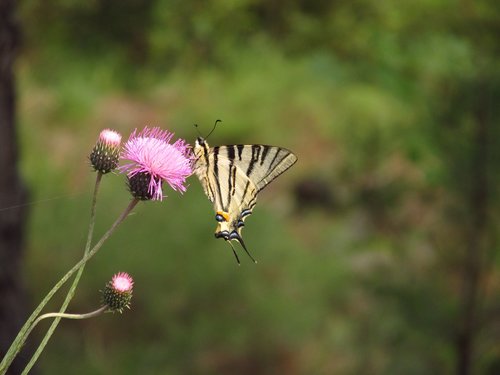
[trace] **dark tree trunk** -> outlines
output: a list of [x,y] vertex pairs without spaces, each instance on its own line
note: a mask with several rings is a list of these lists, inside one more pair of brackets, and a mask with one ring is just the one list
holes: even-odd
[[457,340],[457,375],[470,375],[474,373],[474,364],[476,357],[475,343],[481,321],[479,321],[482,280],[485,269],[484,264],[487,250],[489,219],[488,213],[489,197],[489,186],[490,182],[488,178],[489,150],[489,121],[488,116],[490,103],[488,84],[480,84],[470,91],[477,93],[477,97],[473,104],[472,112],[475,122],[471,171],[471,178],[472,184],[469,194],[469,201],[470,225],[467,232],[467,238],[463,268],[463,283],[461,299],[462,306],[460,323]]
[[[26,296],[21,277],[21,269],[23,254],[27,193],[17,169],[18,153],[15,128],[15,85],[13,67],[19,41],[19,31],[15,16],[16,0],[0,0],[0,172],[0,320],[0,358],[4,356],[7,350],[27,316]],[[9,374],[19,374],[24,367],[26,358],[20,357],[10,367]]]

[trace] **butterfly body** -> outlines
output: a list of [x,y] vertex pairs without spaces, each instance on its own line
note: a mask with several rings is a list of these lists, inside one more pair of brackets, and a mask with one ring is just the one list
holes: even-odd
[[245,219],[251,214],[256,202],[257,194],[274,179],[294,164],[298,158],[290,151],[281,147],[265,145],[227,145],[210,148],[205,140],[199,137],[196,141],[193,151],[195,156],[194,170],[200,181],[209,200],[213,203],[217,225],[215,232],[215,237],[224,239],[228,241],[235,240],[239,242],[248,254],[241,235]]

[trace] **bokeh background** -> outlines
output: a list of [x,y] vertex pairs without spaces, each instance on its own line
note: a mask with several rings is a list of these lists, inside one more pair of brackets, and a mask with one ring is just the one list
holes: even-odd
[[[298,155],[299,163],[263,191],[244,231],[245,242],[259,262],[256,266],[241,251],[239,268],[227,244],[212,237],[216,222],[211,206],[194,175],[184,196],[167,189],[167,200],[141,204],[88,265],[69,311],[86,313],[99,305],[99,291],[114,272],[127,270],[136,281],[132,310],[85,321],[63,321],[38,362],[38,374],[500,374],[499,172],[500,168],[500,2],[494,0],[462,1],[337,0],[333,1],[281,0],[137,0],[43,1],[27,0],[19,3],[18,15],[22,29],[22,47],[16,67],[18,87],[18,123],[22,173],[30,189],[30,212],[24,275],[33,306],[82,255],[94,178],[87,157],[101,129],[109,127],[128,135],[134,128],[158,124],[192,143],[198,134],[194,124],[206,135],[217,118],[224,121],[210,137],[209,144],[262,143],[288,147]],[[99,197],[96,237],[103,233],[130,201],[123,176],[111,175],[105,177]],[[40,339],[48,324],[34,332],[33,343]],[[58,309],[57,299],[48,310]]]

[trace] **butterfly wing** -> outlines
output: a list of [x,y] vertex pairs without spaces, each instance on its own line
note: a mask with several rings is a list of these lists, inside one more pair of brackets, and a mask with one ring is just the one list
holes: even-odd
[[206,142],[197,141],[194,151],[196,156],[195,171],[204,189],[205,193],[214,206],[218,223],[215,234],[216,238],[223,238],[227,240],[237,240],[248,253],[241,234],[245,218],[251,214],[256,203],[257,193],[296,162],[297,158],[291,151],[277,146],[259,145],[232,145],[209,148]]
[[234,161],[234,164],[244,172],[254,184],[259,192],[277,177],[293,165],[298,159],[291,151],[281,147],[265,145],[230,145],[224,146],[214,147],[214,150],[219,148],[222,155],[227,155],[227,158]]

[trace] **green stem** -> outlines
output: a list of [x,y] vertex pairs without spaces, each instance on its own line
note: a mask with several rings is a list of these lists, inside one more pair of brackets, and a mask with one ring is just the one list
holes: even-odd
[[41,320],[54,317],[57,318],[72,319],[77,320],[86,319],[98,316],[99,315],[106,311],[109,307],[105,305],[94,311],[88,313],[82,314],[57,313],[56,312],[52,313],[47,313],[42,315],[38,317],[36,321],[33,323],[32,328],[34,328]]
[[[19,352],[27,338],[26,335],[31,325],[43,308],[52,297],[69,278],[84,264],[102,247],[103,243],[107,240],[117,227],[127,216],[137,204],[139,200],[134,198],[129,204],[125,210],[115,222],[112,226],[103,236],[95,246],[69,271],[63,276],[49,292],[31,315],[23,326],[0,364],[0,375],[4,375],[15,357]],[[36,361],[35,354],[32,359]]]
[[[102,176],[102,172],[97,172],[92,200],[90,218],[87,239],[84,252],[84,256],[87,256],[89,252],[94,230],[97,196]],[[86,263],[82,263],[78,270],[74,280],[59,311],[61,314],[65,312],[69,304],[75,293],[76,288],[78,284],[85,267]],[[33,356],[36,360],[57,327],[61,318],[56,316],[54,320],[45,335],[42,341]],[[32,328],[37,324],[40,318],[38,318],[33,324]],[[30,365],[33,360],[25,368],[29,370],[31,367]]]
[[[78,314],[58,313],[60,312],[54,313],[47,313],[42,315],[38,317],[30,327],[26,333],[26,337],[30,335],[33,329],[37,326],[39,322],[45,319],[54,317],[59,319],[63,318],[70,319],[85,319],[94,317],[99,315],[106,311],[109,307],[105,305],[96,310],[89,313],[83,314]],[[23,374],[30,370],[30,368],[25,368]]]

